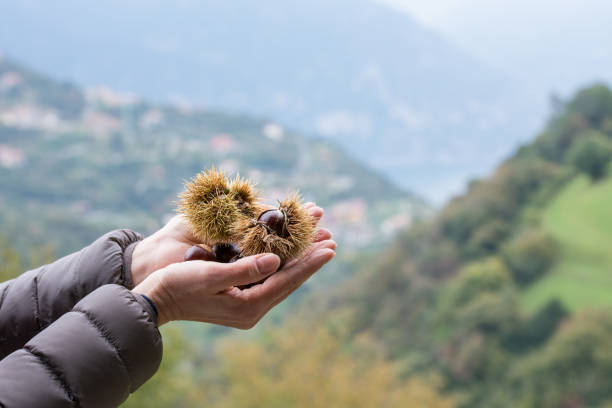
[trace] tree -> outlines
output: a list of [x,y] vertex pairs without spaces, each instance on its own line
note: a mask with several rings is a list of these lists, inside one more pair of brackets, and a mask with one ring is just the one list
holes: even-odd
[[558,255],[557,245],[552,238],[541,230],[531,229],[522,232],[506,245],[502,251],[502,258],[510,270],[516,282],[521,285],[525,285],[533,281],[541,276],[549,270],[556,260]]
[[498,293],[510,287],[512,282],[508,268],[497,258],[490,258],[482,261],[473,263],[463,268],[460,272],[458,276],[449,283],[441,297],[440,313],[444,314],[447,313],[454,315],[457,309],[466,305],[478,296],[487,293]]
[[553,183],[560,177],[561,173],[559,166],[539,159],[529,158],[511,160],[503,164],[489,180],[483,181],[473,186],[469,193],[453,200],[443,210],[438,220],[442,236],[454,241],[458,248],[463,248],[468,259],[480,256],[495,248],[511,229],[513,220],[529,200],[533,199],[543,188]]
[[497,249],[499,245],[509,233],[510,227],[507,223],[499,219],[493,219],[486,223],[485,223],[475,230],[467,245],[466,253],[476,256],[485,256],[493,254]]
[[34,268],[44,264],[54,261],[54,251],[52,245],[44,245],[40,247],[32,248],[26,252],[27,256],[22,255],[6,236],[0,236],[0,283],[12,279],[18,276],[23,272],[28,269]]
[[508,406],[545,407],[596,407],[612,400],[612,389],[609,382],[612,377],[612,314],[607,310],[599,311],[584,311],[577,314],[570,320],[564,323],[546,345],[535,354],[527,354],[510,373],[510,383],[505,388],[514,391],[517,401],[508,401]]
[[15,248],[12,247],[6,237],[0,237],[0,283],[16,277],[22,272],[22,261],[20,255]]
[[[438,329],[438,351],[433,352],[442,371],[447,375],[451,387],[455,387],[458,391],[465,391],[465,387],[486,382],[494,382],[502,376],[507,365],[508,354],[500,347],[499,340],[514,331],[520,320],[517,295],[508,270],[498,258],[491,258],[463,268],[458,276],[449,283],[439,298],[439,312],[434,326]],[[469,391],[470,404],[474,402],[471,398],[480,398],[481,393],[486,393],[486,385],[478,389],[474,388]]]
[[203,406],[212,408],[287,407],[371,407],[380,406],[391,407],[424,406],[434,408],[450,408],[454,406],[452,399],[439,395],[440,378],[435,376],[401,379],[395,368],[369,340],[363,338],[348,345],[346,335],[325,325],[314,327],[309,323],[291,321],[282,327],[266,330],[259,338],[225,337],[209,344],[207,353],[197,349],[196,343],[185,336],[186,332],[175,325],[164,328],[164,357],[160,369],[151,380],[129,398],[124,407],[184,407]]
[[554,298],[550,301],[534,315],[521,322],[514,332],[503,339],[504,344],[507,349],[516,352],[526,352],[545,343],[555,332],[562,321],[569,315],[569,311],[565,308],[563,304]]
[[219,349],[216,369],[222,374],[211,390],[217,397],[201,405],[221,408],[228,407],[297,407],[320,408],[333,407],[418,407],[445,408],[453,406],[452,400],[438,395],[439,382],[436,378],[420,379],[414,377],[402,380],[397,375],[393,365],[364,342],[357,342],[348,347],[342,336],[325,326],[307,327],[303,324],[293,323],[269,333],[268,341],[262,342],[235,340],[223,343]]
[[579,91],[568,105],[570,111],[579,114],[595,125],[599,125],[601,121],[608,117],[612,117],[612,92],[607,86],[600,84],[596,84]]
[[589,131],[580,136],[568,153],[570,161],[574,166],[582,172],[588,174],[593,181],[597,181],[606,175],[608,165],[612,157],[612,143],[602,134],[596,131]]

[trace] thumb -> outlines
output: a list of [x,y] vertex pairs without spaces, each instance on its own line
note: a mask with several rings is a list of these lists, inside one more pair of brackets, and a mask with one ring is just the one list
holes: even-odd
[[213,262],[207,263],[208,269],[207,274],[213,289],[220,291],[232,286],[246,285],[257,282],[277,271],[280,265],[280,258],[274,254],[260,254],[258,255],[243,258],[233,263],[219,263]]

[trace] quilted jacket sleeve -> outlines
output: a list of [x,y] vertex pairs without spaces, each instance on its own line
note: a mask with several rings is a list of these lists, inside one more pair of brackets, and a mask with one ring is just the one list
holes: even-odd
[[136,243],[142,239],[141,235],[129,230],[118,230],[106,234],[84,249],[60,259],[55,262],[24,273],[15,279],[0,284],[0,359],[21,348],[34,336],[61,316],[70,311],[77,302],[99,287],[106,284],[118,284],[131,289],[131,254]]
[[78,302],[72,309],[36,335],[22,347],[0,361],[0,406],[9,408],[16,407],[95,407],[115,407],[122,403],[128,396],[154,374],[160,364],[162,353],[162,340],[156,327],[155,314],[145,299],[120,285],[110,284],[98,288]]

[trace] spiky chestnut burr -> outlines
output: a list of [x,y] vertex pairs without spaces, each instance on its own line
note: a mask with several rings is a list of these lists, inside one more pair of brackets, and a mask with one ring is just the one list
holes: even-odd
[[235,238],[233,234],[235,230],[234,226],[238,219],[243,218],[248,219],[256,215],[256,195],[250,182],[237,176],[234,180],[228,180],[224,172],[212,168],[196,175],[192,180],[185,183],[185,190],[180,196],[179,211],[185,214],[192,228],[194,235],[205,243],[231,242]]
[[301,205],[300,196],[296,193],[282,201],[277,208],[261,208],[257,216],[250,219],[242,219],[238,221],[235,235],[240,237],[239,244],[242,256],[248,256],[266,252],[274,253],[280,257],[283,264],[297,256],[311,244],[313,234],[315,230],[315,221]]

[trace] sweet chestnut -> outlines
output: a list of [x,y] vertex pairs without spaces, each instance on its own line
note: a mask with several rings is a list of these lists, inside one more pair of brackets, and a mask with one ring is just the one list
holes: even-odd
[[271,209],[262,213],[258,218],[258,222],[262,223],[279,237],[286,238],[288,233],[287,226],[287,217],[285,213],[279,209]]
[[186,251],[184,257],[184,261],[202,260],[207,261],[216,261],[216,256],[209,250],[205,249],[198,245],[194,245]]
[[239,258],[241,253],[240,249],[236,244],[232,243],[220,243],[213,245],[212,250],[217,262],[223,263],[227,263],[234,262]]

